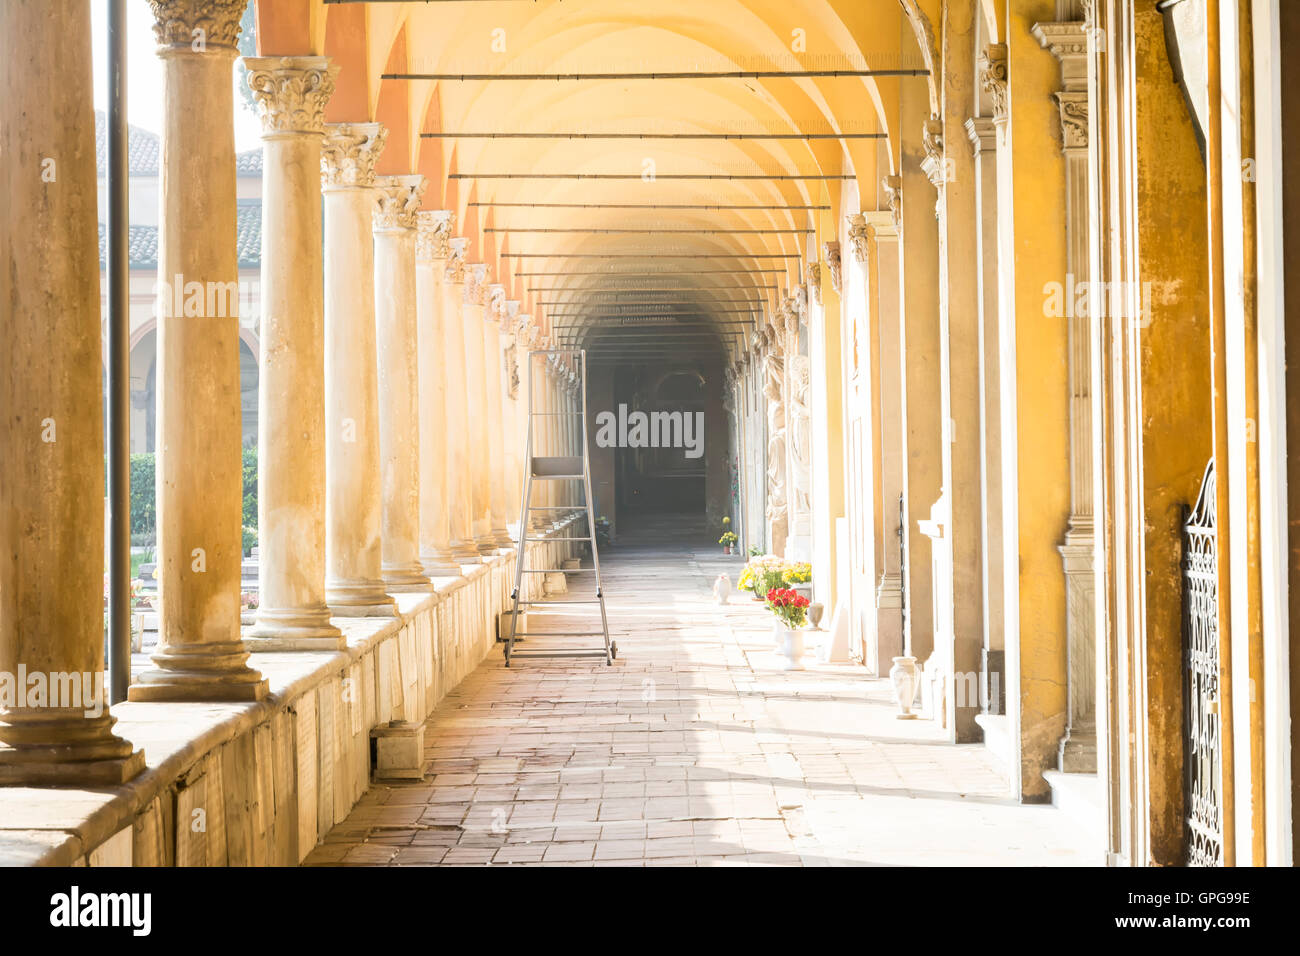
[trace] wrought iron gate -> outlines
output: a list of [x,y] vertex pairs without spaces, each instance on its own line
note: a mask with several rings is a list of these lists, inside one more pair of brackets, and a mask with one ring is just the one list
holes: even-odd
[[1220,866],[1222,862],[1221,759],[1221,722],[1219,710],[1219,643],[1218,620],[1215,474],[1213,459],[1207,466],[1195,506],[1187,515],[1183,526],[1184,550],[1182,573],[1184,620],[1183,645],[1184,687],[1184,745],[1187,866]]

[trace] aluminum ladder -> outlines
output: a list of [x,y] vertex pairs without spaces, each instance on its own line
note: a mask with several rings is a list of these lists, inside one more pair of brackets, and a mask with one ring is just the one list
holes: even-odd
[[[617,646],[610,637],[601,579],[591,491],[587,428],[586,355],[583,349],[547,349],[529,351],[527,386],[528,395],[526,463],[520,512],[519,538],[512,601],[510,632],[503,649],[506,668],[515,660],[558,658],[602,658],[611,666],[617,655]],[[534,514],[563,515],[584,512],[586,524],[585,535],[574,535],[572,522],[563,536],[544,539],[559,542],[587,542],[591,549],[592,567],[587,569],[527,568],[528,544],[531,520]],[[601,630],[545,631],[519,631],[519,616],[533,608],[565,605],[599,606]],[[567,574],[594,575],[594,598],[524,601],[524,574]],[[577,387],[556,406],[540,412],[534,407],[538,366],[574,381]],[[517,639],[602,637],[603,647],[515,647]],[[564,496],[579,482],[582,501],[565,504],[533,505],[534,486],[544,482]],[[547,424],[545,428],[534,427],[540,418]],[[535,449],[549,454],[535,454]]]

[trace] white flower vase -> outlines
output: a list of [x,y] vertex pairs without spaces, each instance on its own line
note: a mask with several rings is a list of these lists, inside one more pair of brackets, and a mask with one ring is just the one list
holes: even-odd
[[804,670],[802,660],[805,652],[804,641],[804,635],[802,629],[792,628],[779,621],[775,625],[778,652],[784,659],[780,669],[787,671]]
[[901,712],[896,715],[897,719],[917,719],[918,715],[911,710],[918,685],[918,672],[916,658],[909,656],[893,657],[893,666],[889,672],[889,676]]

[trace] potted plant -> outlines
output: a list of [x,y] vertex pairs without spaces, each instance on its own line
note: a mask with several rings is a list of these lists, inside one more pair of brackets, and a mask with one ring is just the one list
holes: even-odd
[[807,621],[806,611],[810,603],[807,598],[788,588],[773,588],[766,593],[766,600],[768,607],[776,617],[774,628],[780,650],[785,659],[782,670],[803,670],[802,659],[804,653],[803,628]]
[[731,531],[725,531],[720,538],[719,542],[723,547],[725,556],[733,554],[733,548],[739,538]]
[[812,567],[810,563],[804,562],[792,562],[785,567],[782,574],[782,583],[787,587],[791,588],[805,597],[811,599],[812,595],[811,579],[812,575]]
[[782,582],[781,577],[784,567],[784,560],[774,555],[761,555],[752,558],[745,566],[737,585],[738,590],[751,592],[755,600],[764,600],[764,595],[773,588],[781,586]]

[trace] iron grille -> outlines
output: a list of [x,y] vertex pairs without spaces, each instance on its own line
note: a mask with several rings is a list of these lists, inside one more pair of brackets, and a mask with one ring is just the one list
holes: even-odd
[[1196,503],[1183,524],[1184,552],[1182,575],[1184,618],[1183,648],[1184,668],[1184,755],[1186,794],[1186,850],[1188,866],[1222,866],[1221,755],[1221,721],[1219,711],[1219,646],[1217,584],[1216,509],[1214,460],[1209,461]]

